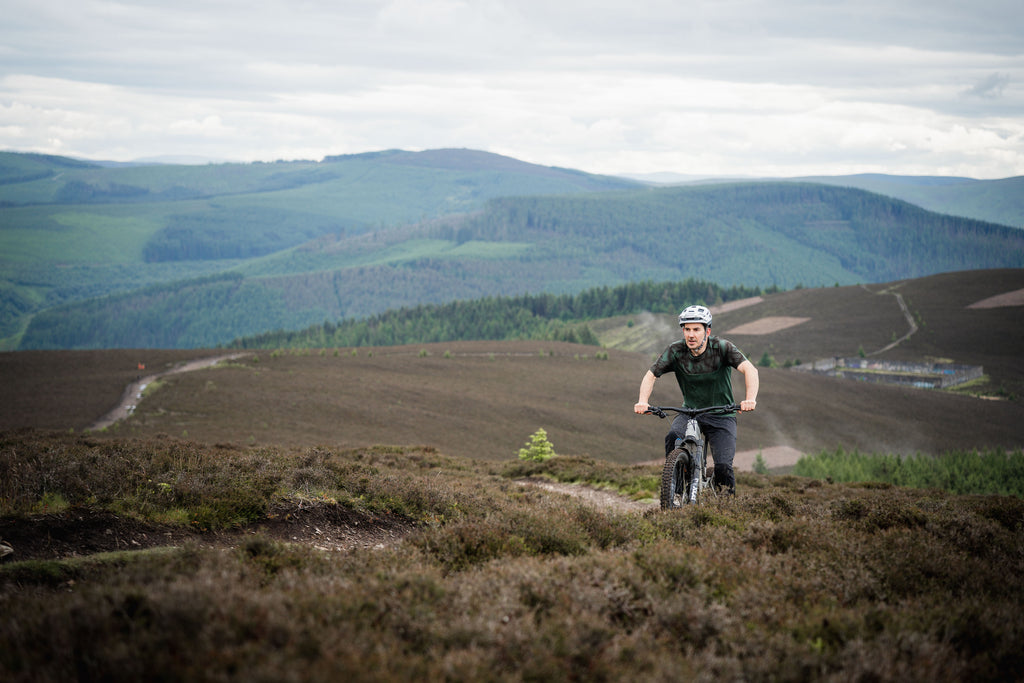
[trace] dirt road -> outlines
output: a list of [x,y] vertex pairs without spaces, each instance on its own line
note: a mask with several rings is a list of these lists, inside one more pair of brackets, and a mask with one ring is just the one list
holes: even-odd
[[87,431],[100,431],[127,417],[133,412],[145,389],[149,384],[165,376],[207,368],[224,361],[234,360],[251,354],[245,353],[237,353],[220,356],[200,359],[184,363],[168,370],[140,378],[127,387],[116,407],[87,427]]

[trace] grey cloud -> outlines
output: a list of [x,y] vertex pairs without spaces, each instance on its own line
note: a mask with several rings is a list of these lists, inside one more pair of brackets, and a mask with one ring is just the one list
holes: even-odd
[[965,90],[963,94],[969,96],[989,99],[1001,97],[1010,81],[1009,75],[998,73],[993,73],[973,86]]

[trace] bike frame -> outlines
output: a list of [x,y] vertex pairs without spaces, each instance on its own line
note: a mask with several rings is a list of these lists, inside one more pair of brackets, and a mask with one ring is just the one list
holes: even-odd
[[[706,441],[697,419],[700,414],[724,414],[738,412],[741,407],[737,404],[702,408],[648,406],[647,413],[654,414],[663,419],[669,416],[666,411],[671,411],[687,416],[687,420],[684,438],[676,438],[675,447],[666,457],[662,475],[661,498],[661,509],[676,507],[676,495],[682,493],[682,504],[695,504],[706,497],[707,492],[717,495],[713,487],[713,476],[708,475],[706,465]],[[684,476],[683,467],[689,465],[689,477]],[[685,461],[681,458],[685,454]]]

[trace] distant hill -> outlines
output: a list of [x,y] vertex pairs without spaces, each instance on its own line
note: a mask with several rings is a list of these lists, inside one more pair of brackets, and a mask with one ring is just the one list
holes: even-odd
[[[862,352],[881,360],[949,362],[984,366],[986,380],[964,389],[1024,400],[1024,361],[1020,361],[1020,339],[1024,339],[1024,269],[960,271],[886,283],[841,287],[803,288],[745,300],[746,305],[714,307],[714,333],[735,341],[755,363],[767,354],[780,366],[836,357],[853,357]],[[603,346],[653,355],[678,336],[671,314],[617,316],[587,323]],[[736,332],[762,319],[798,321],[791,326],[764,333]],[[895,294],[900,294],[918,329],[895,347],[879,352],[911,330]],[[973,307],[978,302],[1007,293],[1017,293],[997,306]]]
[[861,190],[806,183],[739,183],[655,189],[631,181],[536,165],[475,150],[385,151],[304,162],[242,164],[105,166],[43,155],[0,154],[0,348],[210,347],[245,336],[373,315],[389,309],[498,295],[578,293],[591,287],[696,278],[729,287],[765,288],[879,282],[946,271],[1024,265],[1024,233],[1015,228],[932,213],[911,204]]
[[242,164],[174,165],[140,164],[112,166],[38,154],[0,153],[0,348],[13,348],[34,313],[60,304],[230,271],[245,261],[288,250],[317,237],[354,237],[462,212],[480,210],[488,199],[505,196],[574,193],[638,187],[633,181],[535,165],[497,155],[469,150],[435,150],[420,153],[393,151],[311,161]]
[[791,286],[883,281],[953,270],[1024,266],[1024,232],[1012,228],[934,214],[905,203],[857,190],[814,185],[762,183],[550,197],[493,199],[482,212],[404,229],[347,238],[322,238],[298,248],[239,264],[232,272],[57,306],[35,315],[22,337],[21,348],[209,347],[274,329],[298,329],[320,322],[362,317],[401,307],[518,293],[569,292],[642,280],[683,280],[693,277],[726,285]]
[[632,174],[623,177],[661,186],[745,182],[807,182],[861,189],[910,202],[930,211],[1024,228],[1024,176],[987,180],[949,176],[901,176],[882,174],[858,174],[838,176],[807,176],[788,178],[729,177],[664,173]]
[[916,176],[895,176],[879,174],[864,174],[845,176],[820,176],[799,178],[794,180],[858,188],[901,199],[938,213],[968,217],[990,222],[1024,228],[1024,176],[993,180],[979,180],[968,178]]

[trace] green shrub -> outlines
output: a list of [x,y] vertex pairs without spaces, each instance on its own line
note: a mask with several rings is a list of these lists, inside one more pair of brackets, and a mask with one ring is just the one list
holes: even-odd
[[548,439],[546,430],[539,428],[531,437],[530,441],[527,442],[525,447],[520,449],[518,453],[518,457],[523,460],[539,461],[540,462],[547,461],[556,455],[553,446]]

